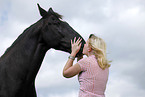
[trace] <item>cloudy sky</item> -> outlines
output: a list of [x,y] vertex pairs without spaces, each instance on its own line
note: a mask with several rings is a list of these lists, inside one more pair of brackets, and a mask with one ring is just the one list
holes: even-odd
[[[47,10],[52,6],[53,10],[64,16],[63,20],[68,22],[75,30],[83,36],[86,41],[88,37],[91,33],[93,33],[101,37],[105,40],[107,44],[107,48],[108,58],[113,61],[110,68],[110,73],[108,82],[105,94],[106,94],[106,97],[145,97],[145,77],[143,77],[145,74],[145,65],[144,61],[145,55],[145,44],[144,46],[145,38],[145,0],[0,0],[0,57],[4,52],[23,31],[25,29],[37,21],[41,18],[37,6],[38,2],[43,8]],[[38,97],[77,97],[79,89],[79,85],[77,77],[67,79],[62,76],[62,70],[69,55],[69,54],[64,52],[53,50],[55,49],[50,49],[47,53],[44,60],[36,79],[36,88]]]

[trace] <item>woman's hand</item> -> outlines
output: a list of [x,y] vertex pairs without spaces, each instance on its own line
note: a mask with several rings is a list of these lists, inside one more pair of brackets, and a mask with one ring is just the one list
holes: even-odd
[[[73,60],[69,58],[67,62],[64,67],[63,72],[63,76],[67,78],[73,77],[74,76],[80,73],[81,72],[81,68],[79,64],[77,62],[74,66],[73,63],[74,60]],[[80,36],[76,42],[76,37],[75,37],[73,42],[71,39],[71,47],[72,53],[71,51],[71,56],[75,57],[76,55],[79,51],[81,47],[81,40],[83,39],[80,39]]]
[[81,43],[82,45],[81,40],[83,40],[79,37],[77,41],[76,42],[76,37],[75,37],[73,42],[71,39],[71,48],[72,52],[71,55],[75,57],[76,55],[79,51],[81,47]]

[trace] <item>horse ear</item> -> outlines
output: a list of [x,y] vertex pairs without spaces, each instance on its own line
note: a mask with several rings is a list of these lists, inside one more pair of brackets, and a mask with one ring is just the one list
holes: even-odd
[[50,7],[48,12],[53,13],[54,13],[53,9]]
[[43,17],[47,14],[47,10],[46,12],[43,8],[42,9],[38,3],[37,3],[39,10],[41,16]]

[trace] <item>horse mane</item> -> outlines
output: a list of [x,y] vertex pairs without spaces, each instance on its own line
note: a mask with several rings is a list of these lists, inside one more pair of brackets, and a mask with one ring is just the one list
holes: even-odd
[[55,12],[52,14],[55,15],[58,19],[62,19],[63,17],[63,16]]

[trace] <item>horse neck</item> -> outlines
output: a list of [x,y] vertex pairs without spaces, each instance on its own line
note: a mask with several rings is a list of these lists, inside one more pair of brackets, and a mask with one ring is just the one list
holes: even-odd
[[[27,79],[31,78],[30,75],[35,77],[38,71],[44,57],[47,50],[48,50],[43,43],[39,43],[39,41],[41,38],[41,33],[40,31],[41,27],[39,27],[39,26],[41,22],[39,20],[39,22],[34,24],[25,30],[12,45],[10,48],[8,48],[4,55],[3,54],[2,58],[7,61],[5,63],[7,67],[7,68],[12,67],[12,72],[15,72],[22,77],[27,77]],[[31,71],[32,70],[34,71]]]

